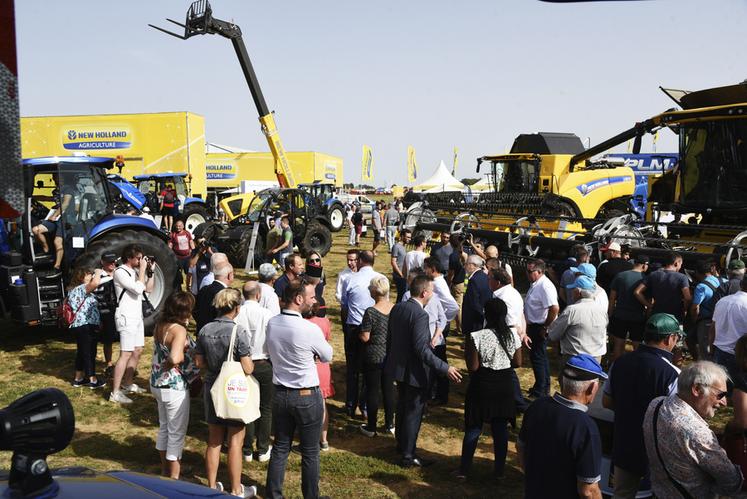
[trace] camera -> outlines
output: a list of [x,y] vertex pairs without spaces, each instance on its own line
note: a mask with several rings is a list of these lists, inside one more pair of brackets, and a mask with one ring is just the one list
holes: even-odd
[[155,264],[156,262],[156,257],[152,255],[149,255],[145,256],[146,261],[150,264]]

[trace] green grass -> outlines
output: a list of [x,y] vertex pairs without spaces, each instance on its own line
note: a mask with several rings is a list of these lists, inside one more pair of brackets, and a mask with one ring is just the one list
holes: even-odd
[[[332,344],[335,352],[332,368],[336,395],[328,401],[331,416],[329,441],[332,449],[321,456],[321,493],[337,498],[428,497],[494,497],[517,498],[523,496],[523,477],[516,466],[515,444],[516,432],[510,433],[506,480],[496,484],[492,479],[492,441],[488,435],[481,438],[473,468],[473,478],[467,483],[459,483],[449,474],[458,467],[463,427],[463,406],[466,382],[452,387],[449,406],[431,408],[424,422],[418,443],[421,454],[437,460],[434,466],[421,470],[403,469],[398,466],[393,437],[385,434],[370,440],[358,433],[357,428],[363,421],[346,417],[344,410],[344,353],[338,306],[334,298],[334,286],[337,275],[345,263],[347,232],[335,234],[333,249],[323,260],[329,281],[325,293],[333,326]],[[156,404],[151,395],[135,396],[135,402],[128,406],[118,406],[105,401],[109,390],[93,392],[87,389],[74,389],[68,384],[73,375],[75,343],[67,334],[48,329],[23,328],[4,323],[0,333],[0,406],[6,405],[29,391],[50,386],[59,388],[68,394],[75,408],[76,430],[73,441],[67,449],[49,459],[51,467],[78,465],[103,470],[126,469],[154,473],[160,472],[159,457],[154,447],[157,422]],[[207,429],[201,400],[193,400],[188,434],[183,459],[183,480],[206,483],[203,460]],[[300,456],[291,454],[284,488],[287,497],[300,497]],[[244,463],[244,484],[258,484],[260,496],[264,491],[266,463]],[[146,347],[140,363],[137,381],[143,388],[148,385],[152,340],[146,337]],[[460,338],[449,338],[449,361],[465,372]],[[388,255],[381,245],[375,268],[388,276]],[[518,374],[526,389],[532,381],[531,368],[521,368]],[[0,451],[0,462],[9,467],[10,453]],[[219,479],[227,482],[224,464],[219,470]],[[246,276],[240,276],[234,286],[240,286]],[[372,242],[364,238],[364,248]]]

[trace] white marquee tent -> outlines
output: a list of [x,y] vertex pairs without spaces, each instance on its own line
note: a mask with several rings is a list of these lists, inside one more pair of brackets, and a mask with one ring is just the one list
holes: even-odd
[[433,175],[421,183],[413,187],[414,192],[427,192],[431,193],[442,192],[450,192],[461,191],[466,187],[462,183],[453,176],[448,170],[443,161],[442,160]]

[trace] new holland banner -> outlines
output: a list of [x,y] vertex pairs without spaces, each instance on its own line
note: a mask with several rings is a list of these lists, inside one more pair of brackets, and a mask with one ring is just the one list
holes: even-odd
[[363,145],[362,163],[362,167],[361,178],[362,182],[369,182],[373,180],[373,159],[371,146]]
[[408,156],[407,161],[408,180],[411,184],[417,181],[417,166],[414,147],[410,145],[407,151]]

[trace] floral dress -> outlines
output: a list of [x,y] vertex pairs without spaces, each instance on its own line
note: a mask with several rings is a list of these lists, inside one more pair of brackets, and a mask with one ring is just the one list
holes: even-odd
[[[154,350],[152,358],[152,368],[150,382],[151,386],[155,388],[167,388],[175,390],[188,390],[191,382],[199,376],[199,370],[195,365],[192,353],[195,346],[194,340],[187,334],[187,347],[185,352],[184,359],[179,365],[174,366],[167,370],[162,367],[170,354],[170,348],[164,344],[154,340]],[[169,331],[175,324],[171,324],[164,335],[164,341],[167,336]]]
[[98,307],[98,303],[93,293],[86,293],[86,284],[81,284],[68,292],[67,300],[75,315],[74,319],[70,325],[70,329],[87,325],[99,326],[100,322],[100,315]]

